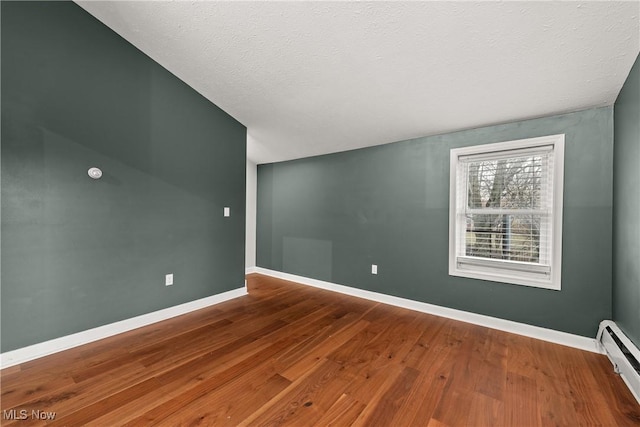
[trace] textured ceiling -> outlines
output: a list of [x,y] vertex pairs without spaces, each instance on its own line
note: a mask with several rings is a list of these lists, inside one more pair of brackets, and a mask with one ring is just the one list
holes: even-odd
[[242,123],[248,128],[248,157],[258,164],[333,152],[481,126],[613,104],[640,50],[639,2],[144,2],[78,2],[82,7]]

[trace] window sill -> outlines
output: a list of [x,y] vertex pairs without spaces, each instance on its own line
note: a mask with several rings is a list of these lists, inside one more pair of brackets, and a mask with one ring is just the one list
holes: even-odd
[[489,269],[472,268],[468,267],[464,268],[460,268],[456,266],[450,266],[449,275],[454,276],[482,280],[539,288],[560,291],[561,288],[559,280],[555,280],[551,277],[543,278],[525,274],[516,274],[512,271],[501,271],[497,269],[490,269],[494,271],[488,271]]

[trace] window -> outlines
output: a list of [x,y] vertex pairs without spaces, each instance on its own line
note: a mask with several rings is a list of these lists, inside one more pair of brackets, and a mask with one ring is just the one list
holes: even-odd
[[561,273],[563,160],[564,156],[564,134],[462,148],[451,149],[450,198],[449,273],[451,275],[560,290]]

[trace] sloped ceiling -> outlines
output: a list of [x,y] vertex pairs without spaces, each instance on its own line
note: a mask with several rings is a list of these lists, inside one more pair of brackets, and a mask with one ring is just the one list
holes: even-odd
[[640,50],[640,2],[209,2],[78,1],[79,5],[220,107],[248,127],[248,158],[260,164],[375,145],[399,140],[613,104]]

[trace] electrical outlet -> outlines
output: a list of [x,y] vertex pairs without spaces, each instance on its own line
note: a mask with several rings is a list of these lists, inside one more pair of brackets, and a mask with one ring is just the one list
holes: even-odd
[[224,207],[223,213],[224,211],[224,217],[230,217],[230,208],[228,207]]
[[378,271],[378,266],[374,264],[372,264],[371,267],[371,273],[375,275],[377,275]]
[[165,286],[169,286],[173,285],[173,278],[174,280],[173,274],[166,274],[165,279]]

